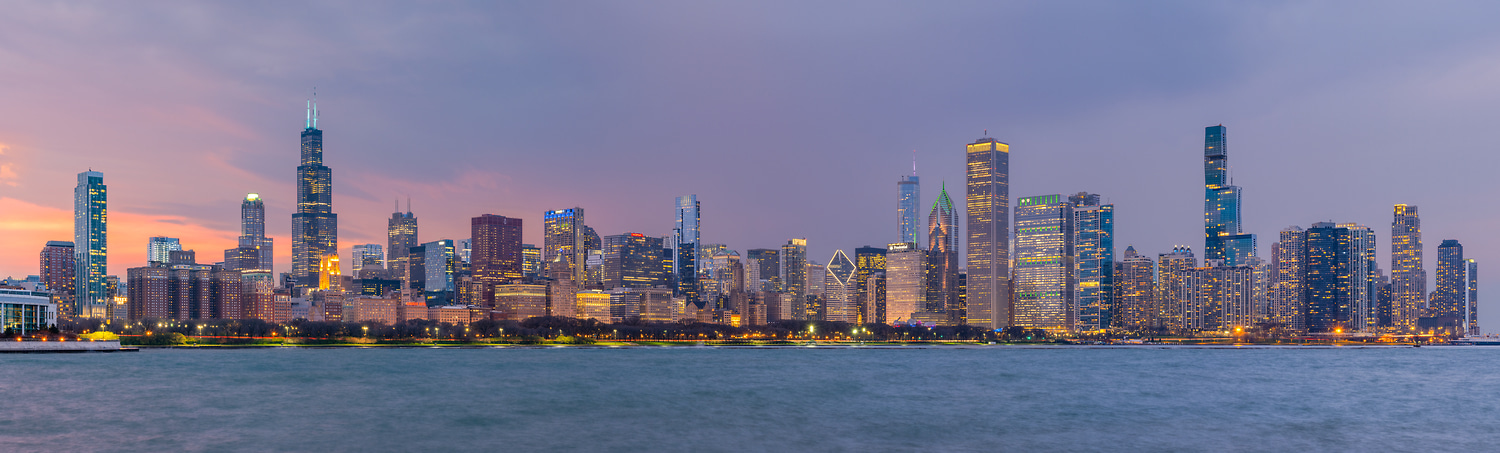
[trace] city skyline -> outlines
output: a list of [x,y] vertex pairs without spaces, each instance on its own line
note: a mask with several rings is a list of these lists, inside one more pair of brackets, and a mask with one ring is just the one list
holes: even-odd
[[[1234,127],[1234,184],[1247,190],[1243,231],[1263,237],[1257,255],[1269,258],[1270,237],[1282,227],[1331,220],[1369,225],[1376,232],[1378,264],[1389,264],[1389,236],[1383,234],[1392,204],[1423,206],[1424,256],[1435,257],[1437,244],[1448,238],[1465,243],[1467,255],[1485,263],[1490,249],[1482,228],[1494,220],[1456,200],[1489,187],[1445,186],[1454,181],[1477,181],[1444,157],[1461,146],[1413,147],[1411,140],[1435,139],[1460,119],[1438,129],[1429,125],[1445,117],[1407,117],[1420,129],[1400,138],[1366,128],[1330,143],[1309,136],[1303,126],[1269,116],[1294,107],[1259,106],[1258,110],[1227,102],[1213,109],[1146,106],[1157,115],[1143,120],[1119,111],[1120,104],[1073,105],[1107,131],[1108,142],[1130,143],[1123,153],[1105,153],[1092,138],[1054,139],[1056,125],[1081,118],[1061,108],[1044,109],[1051,122],[1017,120],[1013,113],[965,111],[941,126],[902,115],[877,127],[830,123],[811,130],[780,124],[754,123],[786,136],[750,143],[761,148],[792,148],[757,157],[774,166],[725,157],[740,147],[724,149],[703,161],[688,160],[700,146],[674,147],[669,121],[638,124],[662,137],[624,135],[628,149],[668,148],[645,155],[653,170],[677,178],[616,179],[585,167],[579,177],[602,181],[562,191],[522,174],[546,172],[548,155],[587,156],[604,168],[642,169],[625,156],[587,154],[572,146],[539,146],[535,135],[497,145],[514,164],[485,161],[471,139],[449,134],[473,120],[415,121],[411,124],[441,133],[398,132],[393,120],[472,104],[438,96],[405,113],[393,100],[411,101],[418,83],[408,83],[387,98],[359,91],[372,89],[346,63],[319,76],[281,76],[257,80],[252,94],[219,95],[227,81],[242,78],[218,67],[220,79],[133,105],[155,114],[124,123],[192,128],[182,149],[158,151],[152,167],[135,167],[125,159],[155,142],[102,123],[105,118],[83,113],[69,125],[108,139],[107,155],[87,150],[87,140],[57,137],[47,126],[17,116],[0,130],[1,158],[11,173],[0,202],[15,218],[4,224],[9,250],[0,266],[10,276],[36,274],[34,255],[46,241],[69,239],[56,220],[73,217],[64,197],[72,175],[90,168],[102,173],[110,189],[110,276],[144,264],[145,237],[174,236],[205,260],[236,245],[238,222],[234,207],[247,192],[265,195],[268,237],[292,245],[287,217],[292,211],[289,125],[311,85],[323,86],[324,105],[337,105],[329,131],[329,166],[340,170],[335,196],[346,244],[379,243],[389,197],[414,195],[425,223],[420,241],[468,238],[466,220],[487,213],[525,219],[524,242],[541,243],[541,213],[564,205],[588,208],[592,226],[608,235],[631,230],[658,237],[670,235],[665,199],[688,193],[699,195],[709,227],[703,242],[728,244],[731,249],[774,248],[791,238],[808,238],[807,260],[823,264],[837,250],[896,242],[891,232],[891,180],[904,174],[912,147],[923,154],[922,178],[929,184],[962,181],[961,146],[982,130],[1013,147],[1012,204],[1021,195],[1089,191],[1118,206],[1116,251],[1131,245],[1148,257],[1169,251],[1172,244],[1188,245],[1205,258],[1192,223],[1198,209],[1191,197],[1196,128],[1221,123]],[[1419,81],[1446,81],[1482,70],[1484,60],[1441,61],[1450,63],[1444,77],[1404,74]],[[824,140],[871,134],[856,162],[824,146]],[[1364,156],[1371,142],[1403,143],[1374,150],[1423,149],[1419,157],[1398,161]],[[714,131],[701,139],[736,136],[731,117],[712,117],[696,124]],[[1355,199],[1324,197],[1342,187],[1370,185],[1352,175],[1383,181]],[[103,93],[97,105],[62,98],[62,105],[78,111],[136,98]],[[1349,155],[1376,162],[1338,176],[1315,171],[1354,160]],[[1327,116],[1303,120],[1320,128],[1340,129],[1352,120]],[[839,200],[810,209],[786,201],[786,195]],[[281,246],[275,261],[278,272],[289,271],[291,246]],[[617,132],[577,131],[590,141],[611,141]],[[746,30],[713,36],[727,42],[750,42]],[[1042,96],[1017,103],[1017,112],[1059,98]],[[212,174],[213,180],[189,173],[179,180],[154,177],[161,171]],[[1158,102],[1170,104],[1202,93],[1159,94]],[[739,113],[759,111],[751,100],[729,99]],[[979,99],[1004,97],[1012,89],[968,93]],[[181,48],[175,67],[188,72],[191,53]],[[44,106],[39,97],[16,94],[21,106]],[[440,155],[450,135],[466,149]],[[27,26],[3,34],[8,43],[25,38]],[[783,187],[765,194],[751,189],[757,181]],[[1405,174],[1444,174],[1409,184]],[[1075,154],[1088,149],[1100,150],[1081,163]],[[1433,283],[1435,267],[1430,257],[1423,268]],[[829,108],[823,101],[799,99],[815,109]],[[419,135],[431,143],[418,145],[405,137]],[[611,119],[584,115],[586,125]],[[547,129],[552,138],[568,135],[562,129]],[[435,171],[426,160],[449,162]],[[823,165],[828,159],[845,163],[842,168]],[[1364,15],[1362,20],[1379,24],[1383,18]],[[1314,103],[1328,112],[1351,112]],[[874,130],[899,126],[899,134]],[[37,83],[42,94],[57,90]],[[1408,86],[1407,95],[1427,93]]]

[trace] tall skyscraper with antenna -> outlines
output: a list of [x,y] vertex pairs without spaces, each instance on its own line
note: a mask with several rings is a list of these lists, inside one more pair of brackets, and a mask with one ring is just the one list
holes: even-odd
[[325,257],[337,255],[337,216],[332,209],[332,184],[331,169],[323,164],[323,133],[317,126],[318,113],[315,101],[309,101],[305,126],[301,134],[300,164],[297,168],[297,210],[292,216],[292,236],[293,260],[291,273],[298,288],[318,288],[320,281],[320,264]]
[[913,151],[912,166],[912,174],[908,176],[901,176],[897,183],[898,193],[897,205],[898,229],[898,238],[896,242],[903,243],[920,243],[920,235],[921,227],[919,222],[920,208],[920,186],[916,166],[915,151]]
[[405,282],[407,278],[407,272],[410,249],[418,245],[418,220],[411,211],[409,198],[406,212],[401,212],[399,200],[396,201],[395,210],[388,222],[388,237],[386,265],[390,275]]

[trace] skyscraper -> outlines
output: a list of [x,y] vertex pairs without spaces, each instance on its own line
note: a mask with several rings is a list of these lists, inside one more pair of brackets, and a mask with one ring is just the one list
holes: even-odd
[[952,201],[943,185],[929,214],[928,229],[928,270],[926,304],[924,311],[936,313],[948,313],[949,323],[956,325],[963,321],[964,316],[960,309],[958,285],[958,246],[957,215]]
[[1150,329],[1159,325],[1158,314],[1155,299],[1155,282],[1156,266],[1152,258],[1146,255],[1139,255],[1133,247],[1128,247],[1124,252],[1122,261],[1117,265],[1115,290],[1116,298],[1116,307],[1111,322],[1111,327],[1128,331],[1141,331]]
[[265,213],[264,202],[258,194],[251,193],[246,195],[241,205],[241,234],[238,239],[238,247],[248,250],[254,249],[255,263],[242,262],[241,265],[248,269],[266,270],[274,272],[274,261],[273,240],[265,235]]
[[1078,329],[1085,331],[1103,330],[1111,327],[1115,306],[1113,298],[1114,273],[1113,204],[1102,204],[1099,195],[1081,192],[1069,197],[1073,215],[1073,241],[1075,258],[1073,271],[1076,280],[1074,300],[1078,318]]
[[1304,244],[1306,235],[1303,229],[1297,226],[1291,226],[1282,230],[1273,254],[1276,268],[1275,282],[1271,290],[1269,306],[1266,315],[1271,322],[1280,324],[1294,331],[1305,331],[1306,327],[1304,316],[1306,303],[1304,261],[1305,255]]
[[320,266],[326,256],[337,256],[337,216],[332,209],[332,180],[331,169],[323,164],[323,133],[317,126],[317,111],[315,103],[309,102],[306,126],[301,133],[300,164],[297,168],[297,212],[292,215],[292,238],[293,254],[292,273],[298,288],[320,288]]
[[352,247],[353,252],[350,266],[357,278],[367,278],[359,274],[367,270],[384,269],[385,256],[383,248],[380,244],[360,244]]
[[1472,259],[1465,259],[1466,269],[1465,282],[1467,283],[1466,300],[1466,321],[1468,335],[1478,335],[1481,333],[1478,323],[1478,306],[1479,302],[1478,295],[1478,273],[1476,260]]
[[885,323],[885,302],[883,284],[878,287],[872,285],[876,280],[870,279],[873,275],[884,272],[886,265],[886,249],[864,246],[855,249],[856,255],[854,259],[858,274],[856,278],[858,283],[861,323]]
[[103,182],[102,172],[86,171],[78,175],[78,183],[75,189],[74,249],[75,257],[75,315],[81,317],[108,318],[113,295],[108,292],[106,283],[107,263],[107,187]]
[[163,237],[150,237],[148,240],[148,248],[147,259],[148,263],[153,262],[167,263],[170,259],[170,251],[183,251],[179,238]]
[[63,241],[48,241],[40,253],[39,273],[40,279],[47,291],[51,292],[52,303],[58,304],[58,312],[60,316],[71,316],[75,311],[73,307],[76,265],[75,248],[73,242]]
[[1436,286],[1433,293],[1429,310],[1429,317],[1451,317],[1457,319],[1467,318],[1468,284],[1467,277],[1468,265],[1465,259],[1463,245],[1457,240],[1448,239],[1442,241],[1438,249],[1438,258],[1436,275]]
[[667,285],[668,279],[665,270],[661,264],[665,248],[660,237],[649,237],[643,234],[627,232],[619,235],[605,236],[603,240],[604,244],[604,269],[601,277],[605,287],[610,289],[623,287],[636,288],[647,288]]
[[756,276],[758,281],[746,282],[751,291],[781,292],[782,285],[779,249],[748,249],[747,254],[747,274]]
[[1422,242],[1418,206],[1398,204],[1394,206],[1391,242],[1391,324],[1393,329],[1400,331],[1409,331],[1417,327],[1417,319],[1422,316],[1422,311],[1426,304],[1426,275],[1423,265]]
[[1014,325],[1060,332],[1070,332],[1078,325],[1074,302],[1074,265],[1072,206],[1058,195],[1020,198],[1015,215],[1016,229],[1015,307],[1012,316]]
[[449,305],[455,302],[457,288],[455,279],[459,264],[453,240],[447,239],[423,243],[424,255],[423,262],[425,274],[423,289],[428,306],[438,306]]
[[927,258],[925,253],[915,242],[889,243],[886,255],[886,298],[885,323],[909,323],[913,314],[924,310],[926,295]]
[[1248,264],[1247,258],[1255,256],[1255,235],[1241,233],[1241,189],[1231,184],[1227,159],[1227,128],[1221,125],[1206,127],[1204,153],[1205,191],[1205,239],[1204,260],[1223,260],[1225,266],[1234,266]]
[[471,257],[471,267],[474,280],[482,289],[474,294],[477,300],[490,307],[495,307],[495,286],[523,277],[521,252],[522,236],[522,219],[488,214],[473,218],[471,222],[473,246]]
[[676,294],[687,298],[689,303],[697,303],[699,288],[697,278],[703,263],[699,222],[701,216],[699,203],[695,195],[685,195],[675,198],[675,221],[672,240],[674,271],[674,277],[677,283]]
[[1186,330],[1185,318],[1189,310],[1185,305],[1187,301],[1183,296],[1186,286],[1184,279],[1184,273],[1196,267],[1196,259],[1190,248],[1185,246],[1175,246],[1170,253],[1159,254],[1157,261],[1158,276],[1156,292],[1158,316],[1161,328],[1173,332],[1182,332]]
[[999,329],[1011,325],[1010,298],[1009,212],[1008,173],[1008,145],[987,137],[966,146],[967,279],[966,286],[967,324],[989,329]]
[[854,262],[841,250],[836,250],[826,267],[826,273],[824,291],[824,299],[825,315],[823,320],[854,323],[858,321],[859,316],[857,300],[858,296],[858,269]]
[[800,309],[806,301],[809,279],[807,272],[807,240],[803,238],[789,239],[782,247],[780,256],[781,260],[780,268],[782,273],[783,290],[790,299],[791,311],[796,315],[796,319],[803,319]]
[[1351,333],[1372,331],[1378,321],[1374,254],[1374,234],[1367,227],[1351,224],[1334,224],[1327,221],[1314,224],[1304,232],[1303,261],[1304,306],[1302,315],[1307,331],[1314,333]]
[[573,274],[573,281],[583,281],[587,254],[586,241],[587,235],[584,226],[584,209],[579,207],[568,209],[548,211],[544,213],[544,242],[542,250],[542,261],[550,263],[560,256]]
[[920,186],[919,179],[916,173],[915,154],[913,154],[913,168],[911,176],[901,176],[897,184],[898,193],[897,202],[897,210],[898,242],[905,242],[920,243],[920,226],[919,222],[920,208]]
[[410,210],[410,201],[408,201],[408,208],[405,213],[401,212],[398,199],[394,212],[388,222],[388,238],[386,267],[394,278],[407,282],[408,278],[408,261],[411,248],[418,246],[418,220]]

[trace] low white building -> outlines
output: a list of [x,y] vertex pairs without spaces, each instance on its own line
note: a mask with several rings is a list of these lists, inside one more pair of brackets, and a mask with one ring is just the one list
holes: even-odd
[[0,322],[3,322],[3,328],[22,334],[39,330],[44,330],[56,324],[58,313],[57,304],[51,302],[50,293],[20,289],[0,288]]

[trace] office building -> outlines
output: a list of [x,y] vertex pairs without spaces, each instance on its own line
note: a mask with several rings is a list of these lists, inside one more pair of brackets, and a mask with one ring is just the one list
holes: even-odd
[[388,238],[386,267],[389,275],[406,282],[408,273],[407,264],[410,254],[410,248],[418,246],[418,220],[410,210],[410,202],[408,201],[408,212],[401,212],[397,200],[396,210],[388,221]]
[[1071,238],[1075,257],[1074,261],[1075,291],[1073,298],[1077,315],[1077,329],[1081,331],[1097,331],[1111,328],[1115,305],[1113,298],[1114,273],[1113,204],[1102,204],[1100,195],[1081,192],[1069,197],[1072,213],[1073,234]]
[[[274,271],[274,240],[266,236],[265,223],[265,211],[264,202],[258,194],[249,193],[241,203],[241,231],[237,245],[242,251],[233,265],[234,268]],[[230,264],[226,257],[226,265]]]
[[320,287],[319,267],[325,256],[337,256],[337,216],[332,209],[332,178],[331,169],[324,165],[323,150],[323,133],[317,126],[317,112],[315,103],[309,103],[307,124],[301,134],[300,164],[297,168],[297,211],[292,216],[292,248],[293,253],[292,274],[299,289]]
[[901,176],[897,184],[897,212],[898,242],[905,242],[920,243],[921,236],[920,211],[921,207],[920,198],[920,187],[919,178],[916,173],[915,154],[913,154],[913,170],[911,176]]
[[[861,323],[882,324],[886,322],[885,317],[884,279],[872,280],[874,274],[883,274],[886,264],[886,249],[864,246],[855,249],[855,263],[857,270],[856,278],[858,282],[860,319]],[[872,286],[872,282],[878,283],[878,287]]]
[[627,232],[619,235],[604,236],[603,241],[603,259],[602,284],[607,288],[629,287],[633,288],[668,287],[668,276],[662,266],[664,248],[662,238],[650,237],[640,233]]
[[86,171],[78,175],[78,184],[75,188],[74,248],[75,258],[75,317],[108,318],[113,295],[107,291],[105,279],[107,271],[107,187],[103,182],[102,172]]
[[822,320],[855,323],[859,321],[858,292],[858,269],[854,262],[841,250],[837,250],[825,267],[824,290],[824,316]]
[[582,281],[588,249],[586,245],[588,231],[584,227],[584,208],[577,207],[569,209],[548,211],[544,213],[544,241],[541,253],[541,261],[550,263],[560,256],[572,272],[574,281]]
[[798,306],[807,294],[808,275],[806,271],[807,255],[807,240],[803,238],[790,239],[782,246],[780,256],[781,260],[780,266],[783,291],[788,297],[792,298],[791,305]]
[[477,303],[491,307],[495,306],[494,286],[523,277],[521,252],[522,236],[522,219],[486,214],[472,219],[471,223],[472,237],[474,245],[471,257],[471,268],[474,281],[480,286],[481,290],[475,293]]
[[507,283],[492,286],[492,294],[495,309],[500,312],[503,319],[522,320],[533,317],[548,316],[548,289],[546,284]]
[[457,283],[456,277],[461,264],[458,260],[454,241],[449,239],[443,239],[422,244],[422,248],[424,253],[422,261],[424,274],[423,285],[423,291],[427,305],[431,307],[450,305],[456,303]]
[[967,281],[966,290],[967,324],[988,329],[1000,329],[1011,325],[1010,299],[1010,246],[1008,172],[1008,145],[987,137],[967,145],[966,150],[966,255]]
[[365,278],[365,271],[383,271],[385,268],[386,257],[383,246],[379,244],[360,244],[352,247],[351,266],[354,275],[358,278]]
[[1394,206],[1391,242],[1391,307],[1390,324],[1394,331],[1403,332],[1415,329],[1417,319],[1421,317],[1427,301],[1426,274],[1423,264],[1423,255],[1420,222],[1417,206],[1398,204]]
[[886,255],[886,297],[884,318],[886,323],[895,324],[905,324],[911,321],[913,313],[924,311],[926,306],[927,286],[927,266],[928,260],[925,252],[915,243],[888,243]]
[[782,285],[780,259],[780,250],[774,249],[748,249],[747,254],[747,290],[752,291],[778,292],[782,291]]
[[531,278],[537,278],[543,276],[545,269],[542,255],[542,249],[532,244],[522,244],[521,250],[522,258],[522,273],[524,277]]
[[958,244],[957,215],[944,183],[928,216],[928,261],[927,292],[924,311],[935,313],[947,313],[949,318],[948,324],[956,325],[962,321],[964,315],[959,305],[960,294],[958,290]]
[[701,208],[696,195],[684,195],[675,199],[675,225],[673,231],[672,247],[674,251],[674,277],[678,285],[676,295],[686,297],[689,303],[698,303],[698,288],[697,277],[702,266],[703,256],[700,248],[702,244],[700,226]]
[[1073,300],[1074,292],[1072,206],[1058,194],[1020,198],[1015,215],[1016,241],[1014,325],[1057,332],[1071,332],[1077,325],[1077,314]]
[[179,238],[163,237],[150,237],[148,240],[147,262],[159,262],[163,263],[168,262],[170,252],[183,250]]

